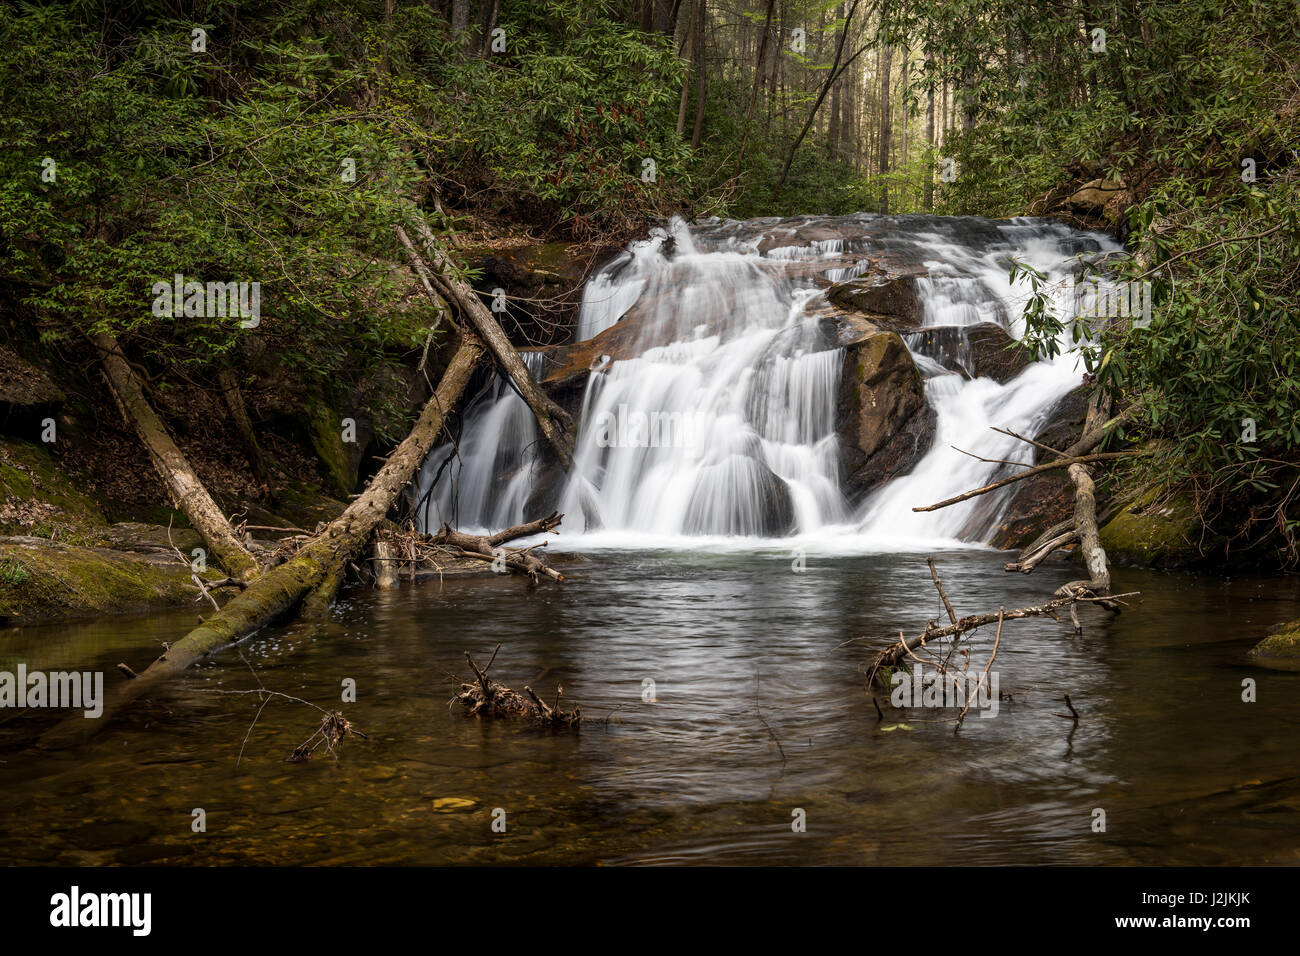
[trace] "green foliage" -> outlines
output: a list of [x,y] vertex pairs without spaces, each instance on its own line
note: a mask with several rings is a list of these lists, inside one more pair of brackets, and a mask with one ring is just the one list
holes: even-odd
[[0,562],[0,585],[16,587],[25,583],[31,575],[15,555],[7,555]]
[[[0,155],[0,243],[7,251],[0,277],[22,290],[21,305],[37,316],[45,343],[101,331],[122,335],[167,365],[220,365],[249,332],[238,314],[171,316],[154,315],[154,284],[179,274],[201,282],[260,281],[264,318],[255,335],[286,369],[318,381],[378,364],[387,346],[411,347],[428,321],[427,309],[394,310],[399,291],[391,265],[398,257],[391,227],[401,216],[400,198],[414,190],[418,174],[387,116],[363,113],[328,95],[324,78],[301,68],[286,76],[284,61],[320,65],[312,43],[284,41],[266,69],[246,69],[224,50],[190,53],[188,24],[160,19],[141,31],[131,48],[107,52],[99,37],[58,7],[32,8],[7,23],[0,51],[0,137],[12,145]],[[364,82],[355,72],[333,71],[327,79],[335,88]],[[339,168],[344,157],[356,163],[356,182],[344,181]],[[200,89],[236,88],[239,96],[200,95]],[[42,178],[46,156],[53,160],[53,182]]]

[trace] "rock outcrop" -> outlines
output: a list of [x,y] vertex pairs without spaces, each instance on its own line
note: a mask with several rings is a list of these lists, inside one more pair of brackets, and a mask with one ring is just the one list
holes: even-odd
[[861,314],[883,330],[898,332],[912,331],[922,324],[922,308],[913,275],[875,273],[854,279],[836,283],[827,290],[827,298],[834,306]]
[[1159,499],[1153,491],[1126,505],[1100,529],[1101,542],[1113,564],[1165,569],[1191,567],[1206,562],[1208,555],[1221,540],[1208,533],[1198,517],[1194,503],[1188,494],[1177,494],[1166,500]]
[[858,498],[894,477],[909,470],[930,448],[937,415],[926,399],[922,379],[902,338],[897,333],[879,330],[860,317],[844,317],[845,354],[837,411],[837,429],[840,439],[845,481],[850,498]]

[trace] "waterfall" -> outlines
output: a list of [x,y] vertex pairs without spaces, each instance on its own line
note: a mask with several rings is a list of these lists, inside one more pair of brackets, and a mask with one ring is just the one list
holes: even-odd
[[[861,215],[703,222],[689,228],[679,220],[628,248],[589,280],[584,290],[576,341],[587,341],[619,324],[618,356],[595,354],[582,396],[572,473],[556,492],[568,535],[583,535],[585,544],[686,545],[740,538],[792,538],[870,549],[982,542],[1000,517],[1006,498],[991,496],[929,514],[910,510],[987,483],[1003,466],[996,459],[1028,460],[1033,450],[989,426],[1032,433],[1081,378],[1073,355],[1035,363],[1003,385],[990,378],[971,378],[967,327],[993,322],[1018,339],[1025,288],[1009,283],[1012,256],[1064,285],[1086,256],[1119,251],[1113,240],[1048,221]],[[827,315],[826,286],[867,273],[883,259],[913,266],[921,323],[904,335],[937,418],[930,450],[911,468],[855,504],[845,494],[836,417],[846,354]],[[528,499],[547,478],[538,460],[542,444],[525,403],[498,377],[466,408],[459,440],[431,451],[415,485],[424,525],[432,530],[444,519],[466,529],[494,529],[532,517]],[[531,370],[540,376],[553,356],[525,352]]]

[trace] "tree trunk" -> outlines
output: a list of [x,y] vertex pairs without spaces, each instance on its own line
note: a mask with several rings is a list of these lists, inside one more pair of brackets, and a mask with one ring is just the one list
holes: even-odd
[[890,100],[890,76],[892,65],[892,46],[886,43],[881,52],[881,118],[878,168],[882,178],[881,201],[881,212],[887,214],[889,210],[889,194],[887,181],[882,179],[888,175],[890,168],[890,152],[892,115]]
[[331,577],[340,577],[348,564],[362,554],[372,534],[419,467],[441,433],[447,412],[458,402],[485,350],[480,340],[473,334],[465,334],[441,381],[405,440],[395,449],[362,494],[340,516],[290,560],[266,572],[209,618],[174,644],[134,679],[125,680],[106,695],[102,716],[97,720],[69,717],[45,733],[38,742],[41,747],[54,748],[76,744],[98,732],[122,706],[177,675],[211,653],[243,639],[298,606],[308,593],[327,587]]
[[[899,170],[906,174],[908,158],[908,110],[906,99],[910,76],[908,47],[904,47],[901,52],[900,73],[899,79],[898,94],[900,102],[900,159]],[[903,211],[907,211],[907,204],[908,200],[906,188],[902,192],[903,202]]]
[[[683,80],[683,84],[679,102],[679,109],[676,130],[676,134],[679,139],[683,137],[685,129],[685,123],[689,100],[689,94],[696,41],[696,18],[693,14],[688,25],[686,44],[687,66]],[[704,0],[694,0],[696,6]]]
[[[827,133],[827,141],[830,156],[832,160],[838,160],[840,155],[842,132],[843,134],[841,118],[843,94],[843,79],[836,81],[832,86],[830,112]],[[845,12],[843,2],[837,7],[836,16],[842,20]]]
[[480,58],[486,56],[489,51],[491,43],[491,32],[496,23],[499,10],[500,0],[481,0],[481,13],[479,21],[479,27],[480,33],[478,54]]
[[924,209],[928,212],[933,210],[934,181],[935,113],[935,90],[933,74],[934,61],[932,57],[927,57],[925,67],[928,84],[928,94],[926,128],[927,143],[929,150],[925,165],[926,172],[925,177],[923,200]]
[[223,398],[241,440],[249,463],[257,480],[269,488],[267,466],[233,369],[227,366],[221,368],[218,374],[218,383],[221,387]]
[[1088,585],[1095,594],[1103,596],[1110,592],[1110,577],[1106,553],[1100,542],[1096,514],[1095,486],[1087,468],[1079,463],[1069,466],[1068,473],[1076,488],[1075,529],[1090,577]]
[[819,109],[826,98],[833,84],[867,48],[861,48],[845,60],[843,54],[849,31],[859,0],[854,0],[850,8],[838,41],[834,60],[820,91],[800,132],[790,147],[778,180],[771,191],[770,198],[775,199],[788,176],[795,154],[815,121]]
[[470,4],[469,0],[453,0],[452,4],[451,21],[451,29],[454,34],[459,34],[464,32],[468,28],[470,13]]
[[247,581],[255,579],[261,572],[261,565],[235,536],[230,525],[145,397],[139,380],[125,359],[115,339],[106,333],[98,333],[93,340],[99,352],[109,388],[125,418],[134,428],[175,504],[186,516],[194,528],[203,538],[209,553],[229,576]]
[[696,38],[694,59],[697,89],[696,111],[691,143],[692,150],[699,150],[701,143],[706,97],[705,38],[706,14],[707,10],[705,0],[696,0]]

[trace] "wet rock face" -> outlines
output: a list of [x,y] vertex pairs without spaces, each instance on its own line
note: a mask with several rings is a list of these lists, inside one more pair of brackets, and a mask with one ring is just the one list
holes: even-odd
[[945,326],[925,329],[907,336],[908,345],[934,359],[946,368],[968,379],[987,377],[1004,384],[1015,378],[1032,363],[1028,352],[1018,346],[1015,340],[999,324],[988,322],[970,326]]
[[[713,533],[781,537],[792,533],[795,527],[794,507],[788,484],[765,465],[755,459],[733,456],[711,467],[716,474],[712,476],[706,475],[696,487],[687,509],[686,527],[690,528],[713,529]],[[745,498],[751,505],[738,510],[715,491],[718,486],[731,485],[739,477],[741,486],[748,486],[750,493]],[[719,479],[716,486],[711,477]]]
[[484,250],[476,256],[476,265],[483,273],[475,287],[490,297],[495,289],[503,289],[508,295],[506,328],[513,336],[515,323],[525,332],[530,341],[548,343],[561,340],[575,322],[581,299],[580,289],[593,268],[619,250],[593,248],[570,243],[557,242]]
[[847,488],[851,497],[858,498],[911,467],[928,451],[933,437],[937,414],[926,400],[922,379],[904,342],[896,333],[864,329],[860,339],[847,345],[837,411],[837,425]]
[[[1024,548],[1047,528],[1072,515],[1074,505],[1074,487],[1065,470],[1055,470],[1040,474],[1017,483],[1008,500],[1004,519],[989,543],[1000,549]],[[1062,451],[1079,439],[1086,418],[1088,398],[1087,389],[1081,385],[1063,397],[1051,411],[1042,427],[1027,437]],[[1023,460],[1041,462],[1046,454],[1025,445]]]

